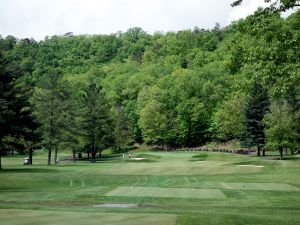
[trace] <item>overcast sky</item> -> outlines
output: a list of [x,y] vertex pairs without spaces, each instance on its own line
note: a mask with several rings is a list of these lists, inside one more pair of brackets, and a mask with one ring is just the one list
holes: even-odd
[[67,32],[74,32],[74,34],[108,34],[126,30],[131,27],[140,27],[150,33],[157,31],[175,31],[185,29],[192,29],[196,26],[207,29],[214,27],[215,23],[218,22],[223,26],[230,24],[230,22],[246,16],[254,11],[258,6],[263,4],[263,0],[245,0],[242,6],[232,8],[230,5],[234,0],[0,0],[0,34],[3,36],[12,35],[19,38],[32,37],[38,40],[43,39],[46,35],[63,34]]

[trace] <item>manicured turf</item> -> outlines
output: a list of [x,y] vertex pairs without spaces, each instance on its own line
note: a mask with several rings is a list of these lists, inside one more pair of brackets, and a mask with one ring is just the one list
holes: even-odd
[[220,190],[216,189],[198,189],[176,188],[165,188],[143,187],[117,187],[117,188],[107,193],[106,196],[118,196],[139,197],[153,197],[182,198],[225,198],[225,196]]
[[75,225],[81,225],[85,224],[92,225],[104,224],[111,225],[141,225],[139,224],[148,225],[158,225],[156,224],[172,225],[176,224],[176,216],[172,215],[154,214],[144,214],[122,213],[87,213],[69,212],[47,211],[21,210],[8,209],[0,210],[1,225],[25,225],[23,224],[38,225],[45,224],[66,225],[70,224]]
[[219,184],[221,184],[223,188],[237,190],[268,190],[273,191],[300,191],[300,188],[287,184],[283,183],[225,183],[223,182]]
[[[64,161],[58,166],[46,166],[46,153],[35,153],[33,166],[22,166],[24,156],[3,157],[3,164],[4,170],[0,172],[0,225],[23,224],[119,224],[170,224],[179,225],[208,224],[262,224],[266,225],[289,224],[299,224],[300,218],[300,155],[293,156],[288,160],[270,160],[270,157],[260,157],[219,153],[177,152],[131,152],[132,158],[144,158],[144,160],[130,160],[127,156],[124,160],[122,155],[106,155],[96,163],[85,161],[76,162]],[[94,207],[105,203],[110,204],[133,204],[139,207],[127,208]],[[240,165],[254,165],[252,166],[238,166]]]

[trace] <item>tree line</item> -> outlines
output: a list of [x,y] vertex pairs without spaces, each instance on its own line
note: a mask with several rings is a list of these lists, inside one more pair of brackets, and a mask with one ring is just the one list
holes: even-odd
[[296,12],[285,18],[280,17],[281,6],[272,5],[265,9],[258,9],[255,13],[226,27],[222,27],[217,23],[213,29],[207,30],[196,27],[192,30],[165,33],[157,32],[151,35],[139,28],[131,28],[127,31],[109,35],[75,35],[68,33],[64,35],[48,37],[38,42],[33,39],[18,39],[12,36],[0,39],[0,76],[1,80],[0,93],[0,155],[11,149],[30,153],[32,163],[32,149],[43,147],[48,150],[48,164],[57,162],[59,149],[68,149],[73,152],[74,160],[76,152],[88,152],[91,156],[91,160],[95,161],[96,153],[113,146],[116,151],[120,151],[123,147],[137,143],[161,146],[165,148],[198,146],[211,141],[225,142],[237,139],[243,147],[257,147],[257,155],[265,154],[265,149],[278,150],[282,158],[284,149],[296,150],[299,146],[300,74],[300,12]]

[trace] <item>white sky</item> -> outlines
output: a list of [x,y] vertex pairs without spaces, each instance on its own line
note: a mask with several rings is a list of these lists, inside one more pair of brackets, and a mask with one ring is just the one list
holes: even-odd
[[252,13],[259,5],[263,5],[263,0],[245,0],[242,6],[232,8],[230,5],[234,0],[0,0],[0,34],[4,37],[8,35],[12,35],[19,38],[32,37],[37,40],[43,39],[46,35],[63,34],[67,32],[74,32],[74,34],[108,34],[126,30],[131,27],[140,27],[150,33],[157,31],[175,31],[183,29],[192,29],[196,26],[207,29],[214,27],[215,23],[218,22],[223,26],[229,25],[231,21],[244,17]]

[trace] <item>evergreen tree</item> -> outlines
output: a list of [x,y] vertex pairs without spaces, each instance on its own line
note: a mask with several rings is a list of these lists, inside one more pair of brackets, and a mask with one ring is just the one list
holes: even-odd
[[[26,85],[21,78],[22,78],[23,71],[20,65],[15,61],[9,58],[4,56],[4,54],[0,52],[0,123],[0,156],[3,152],[3,143],[5,136],[9,135],[9,138],[6,138],[6,145],[11,147],[14,151],[15,147],[23,153],[26,147],[25,142],[32,141],[38,137],[31,132],[36,128],[36,124],[35,124],[31,115],[31,110],[29,102],[29,98],[31,94],[32,87],[26,86]],[[30,157],[31,161],[32,163],[32,157]],[[1,167],[1,161],[0,163],[0,169]]]
[[29,154],[29,164],[32,165],[33,161],[32,154],[33,156],[33,148],[38,145],[39,136],[36,130],[38,126],[33,116],[32,107],[30,107],[30,99],[33,93],[33,87],[31,83],[28,84],[25,80],[24,82],[25,75],[16,80],[15,89],[17,89],[16,94],[16,100],[13,104],[21,110],[17,110],[15,118],[17,126],[16,135],[21,139],[21,143],[23,148],[25,152]]
[[261,149],[265,144],[265,137],[264,130],[265,126],[263,122],[263,119],[269,107],[269,98],[267,93],[264,87],[260,84],[256,82],[251,89],[249,95],[245,108],[245,128],[241,136],[241,142],[243,146],[248,147],[257,146],[257,156],[261,156]]
[[83,89],[84,93],[82,97],[82,106],[83,110],[82,119],[82,131],[85,142],[86,148],[91,149],[92,162],[96,162],[96,154],[99,150],[101,157],[101,152],[107,147],[112,144],[113,140],[113,133],[114,129],[112,120],[109,113],[109,107],[108,105],[101,87],[96,84],[95,79],[89,81],[89,84]]
[[66,95],[64,91],[66,84],[62,82],[62,73],[57,69],[52,68],[48,68],[48,71],[42,78],[39,82],[36,88],[33,96],[34,114],[40,126],[38,130],[41,135],[42,142],[48,149],[48,165],[52,164],[51,163],[51,155],[53,150],[55,150],[55,164],[56,162],[57,153],[61,139],[61,135],[63,127],[63,118],[64,102],[66,98]]
[[60,148],[66,149],[72,151],[73,159],[74,163],[76,160],[76,151],[81,148],[80,147],[80,136],[82,135],[82,131],[80,128],[80,124],[82,120],[80,107],[78,103],[78,99],[75,98],[74,93],[71,93],[71,91],[68,86],[68,88],[65,92],[65,96],[66,98],[63,104],[62,113],[62,119],[61,117],[62,122],[60,142]]
[[1,161],[1,157],[3,153],[3,139],[4,137],[12,132],[11,121],[13,120],[15,113],[13,110],[12,105],[12,101],[14,97],[13,87],[12,82],[13,78],[10,74],[5,71],[5,59],[3,54],[0,50],[0,169],[2,168]]

